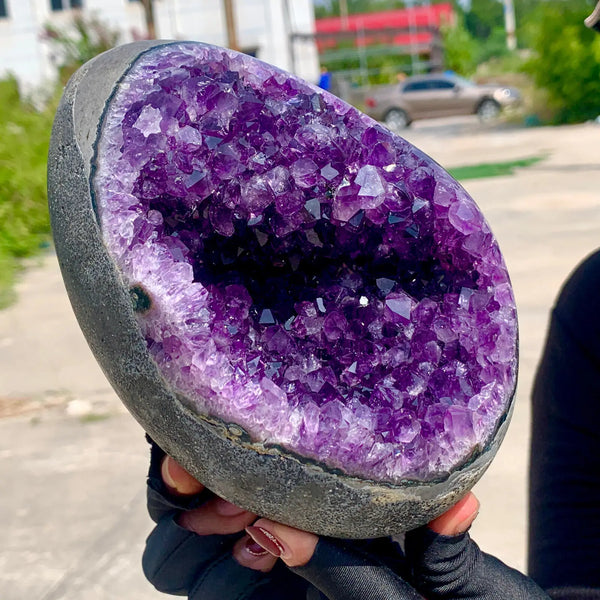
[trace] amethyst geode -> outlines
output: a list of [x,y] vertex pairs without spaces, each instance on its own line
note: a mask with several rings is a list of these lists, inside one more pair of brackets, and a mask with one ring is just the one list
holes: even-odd
[[[429,157],[342,101],[280,70],[238,53],[198,43],[149,43],[121,47],[86,65],[70,84],[57,117],[50,160],[50,192],[57,249],[75,310],[92,346],[115,387],[149,433],[215,491],[251,510],[324,534],[368,537],[405,529],[435,516],[469,488],[483,472],[503,435],[516,381],[517,328],[514,298],[498,246],[477,206],[461,187]],[[69,188],[64,176],[69,163],[86,184],[85,194]],[[118,356],[135,338],[135,358]]]

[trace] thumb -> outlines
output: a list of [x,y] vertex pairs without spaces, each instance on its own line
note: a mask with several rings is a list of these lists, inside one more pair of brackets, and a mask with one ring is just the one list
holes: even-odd
[[468,494],[446,512],[429,523],[428,527],[436,533],[447,536],[452,536],[464,533],[467,531],[477,516],[479,511],[479,501],[471,491]]
[[199,482],[171,457],[167,455],[163,459],[161,465],[161,475],[164,483],[171,494],[181,496],[189,496],[200,493],[205,487]]

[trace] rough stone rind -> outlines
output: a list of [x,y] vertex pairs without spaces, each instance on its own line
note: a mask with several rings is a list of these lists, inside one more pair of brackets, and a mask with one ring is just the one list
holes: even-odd
[[69,296],[80,325],[94,354],[114,388],[133,415],[161,447],[216,493],[247,509],[270,518],[320,534],[343,537],[375,537],[404,531],[420,525],[440,514],[472,487],[485,471],[505,434],[512,406],[490,445],[471,463],[456,471],[443,481],[428,483],[409,482],[405,485],[385,485],[333,473],[273,449],[263,453],[234,440],[226,425],[207,421],[190,411],[161,376],[150,356],[135,317],[128,288],[105,248],[90,195],[90,180],[94,147],[102,114],[116,82],[142,52],[166,42],[139,42],[115,49],[96,58],[77,72],[68,85],[58,110],[53,130],[49,158],[48,181],[51,217],[58,257]]

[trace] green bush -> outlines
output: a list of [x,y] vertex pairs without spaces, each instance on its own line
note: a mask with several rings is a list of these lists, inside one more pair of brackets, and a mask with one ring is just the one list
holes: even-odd
[[[53,99],[41,111],[20,96],[17,81],[13,78],[0,80],[0,191],[0,308],[7,305],[12,299],[12,285],[21,259],[33,256],[50,242],[50,228],[46,194],[46,163],[52,123],[57,102]],[[117,43],[119,35],[94,17],[86,18],[77,16],[69,27],[62,29],[46,26],[44,36],[52,46],[58,61],[57,67],[62,84],[83,63]]]
[[323,54],[320,58],[321,65],[331,72],[347,78],[355,85],[374,85],[395,83],[399,72],[410,72],[411,66],[411,60],[409,55],[398,54],[394,47],[387,45],[372,46],[368,50],[368,55],[366,59],[366,65],[368,73],[365,81],[362,75],[359,49],[350,41],[343,41],[334,49]]
[[61,28],[48,23],[44,28],[42,36],[53,48],[56,53],[57,66],[60,78],[64,85],[70,77],[79,67],[99,54],[110,49],[119,43],[121,36],[120,32],[113,29],[97,17],[75,14],[70,25]]
[[549,101],[556,114],[555,121],[559,123],[569,123],[580,122],[597,117],[600,113],[600,36],[582,25],[584,18],[590,13],[594,3],[583,0],[570,0],[566,2],[556,0],[543,3],[533,15],[529,25],[529,36],[534,54],[525,69],[531,74],[537,86],[547,91]]
[[461,75],[468,76],[472,74],[477,65],[476,57],[477,55],[477,43],[466,28],[462,19],[458,18],[455,24],[443,26],[441,30],[444,49],[444,59],[445,67]]
[[478,65],[494,59],[499,59],[512,53],[507,49],[506,34],[504,28],[495,28],[488,37],[487,39],[480,41],[477,45],[476,60]]
[[50,228],[46,197],[46,163],[49,139],[54,110],[54,103],[42,111],[36,110],[34,106],[21,98],[16,80],[9,78],[0,81],[0,105],[2,109],[0,116],[0,306],[8,303],[9,291],[18,264],[16,260],[34,255],[49,239]]

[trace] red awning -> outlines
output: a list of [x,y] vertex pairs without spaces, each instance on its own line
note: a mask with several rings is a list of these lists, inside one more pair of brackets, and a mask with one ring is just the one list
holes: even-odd
[[[451,22],[453,13],[452,7],[450,3],[427,6],[419,6],[409,9],[401,9],[371,13],[353,14],[348,16],[348,27],[349,31],[370,30],[377,30],[389,28],[430,27],[438,27],[444,23]],[[316,33],[342,31],[342,21],[340,17],[330,17],[315,20]]]
[[319,50],[335,47],[340,39],[353,39],[358,46],[384,43],[403,46],[430,44],[433,37],[431,30],[439,29],[441,25],[452,22],[453,18],[452,6],[448,3],[429,6],[419,6],[408,9],[401,9],[371,13],[353,14],[348,16],[346,30],[342,26],[342,19],[338,17],[329,17],[315,20],[316,39]]

